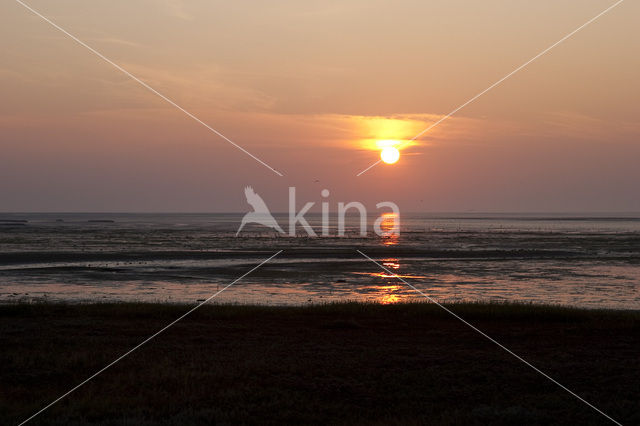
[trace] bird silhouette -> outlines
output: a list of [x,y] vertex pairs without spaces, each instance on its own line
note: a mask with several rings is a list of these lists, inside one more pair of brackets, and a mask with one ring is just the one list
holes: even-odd
[[247,202],[252,207],[254,211],[245,214],[236,235],[237,236],[243,228],[246,223],[257,223],[274,229],[278,231],[282,234],[284,234],[284,232],[271,214],[267,206],[261,197],[254,191],[252,187],[248,186],[244,190]]

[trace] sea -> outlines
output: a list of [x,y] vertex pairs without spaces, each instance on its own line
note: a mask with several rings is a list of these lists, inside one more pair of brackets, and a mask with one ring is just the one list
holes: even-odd
[[[347,301],[365,301],[385,304],[432,299],[438,303],[468,301],[513,301],[595,308],[640,309],[640,214],[561,214],[417,213],[383,218],[381,236],[372,230],[376,217],[367,217],[367,235],[360,235],[359,217],[347,216],[345,235],[339,236],[335,224],[331,224],[328,236],[310,237],[301,227],[293,237],[259,225],[248,225],[236,236],[244,213],[230,214],[0,213],[0,303],[62,301],[75,303],[129,301],[183,303],[199,303],[218,293],[209,303],[300,305]],[[319,234],[323,218],[318,214],[306,214],[309,223]],[[287,214],[274,214],[275,219],[286,229]],[[279,251],[278,255],[239,280],[237,279]],[[384,224],[400,222],[399,230]]]

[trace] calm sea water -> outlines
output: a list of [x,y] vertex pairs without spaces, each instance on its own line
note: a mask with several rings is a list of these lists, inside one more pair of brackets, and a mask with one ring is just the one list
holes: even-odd
[[[597,216],[559,215],[405,214],[401,219],[401,234],[381,237],[371,232],[374,217],[370,218],[369,237],[359,237],[354,217],[348,220],[347,235],[318,238],[281,236],[264,228],[249,225],[236,239],[235,233],[243,214],[0,214],[0,302],[49,300],[88,301],[132,300],[145,301],[195,302],[206,298],[279,250],[284,250],[282,254],[216,297],[213,302],[232,303],[291,304],[318,303],[341,300],[363,300],[389,303],[423,298],[408,286],[357,253],[357,249],[380,261],[396,274],[439,301],[482,300],[512,300],[594,307],[640,309],[640,217],[631,215],[603,215]],[[320,215],[309,215],[311,225],[320,229]],[[276,219],[284,226],[287,217],[276,214]]]

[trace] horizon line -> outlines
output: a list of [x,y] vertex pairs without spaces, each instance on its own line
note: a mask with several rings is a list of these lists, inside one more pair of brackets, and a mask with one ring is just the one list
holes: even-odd
[[[569,214],[580,215],[596,214],[600,215],[607,214],[621,214],[628,215],[633,214],[640,215],[640,211],[636,210],[554,210],[534,210],[528,211],[498,210],[493,211],[475,210],[433,210],[431,211],[408,211],[400,214],[493,214],[497,215],[514,214],[521,214],[530,215],[534,214],[569,215]],[[43,211],[0,211],[0,215],[41,214],[141,214],[155,214],[159,215],[163,214],[167,215],[176,214],[200,214],[204,215],[209,214],[215,215],[228,214],[246,214],[247,210],[239,211],[83,211]],[[289,211],[275,211],[271,214],[288,215]],[[321,211],[310,211],[306,214],[314,215],[312,214],[321,215]],[[384,213],[375,211],[369,214]],[[334,213],[338,210],[330,210]]]

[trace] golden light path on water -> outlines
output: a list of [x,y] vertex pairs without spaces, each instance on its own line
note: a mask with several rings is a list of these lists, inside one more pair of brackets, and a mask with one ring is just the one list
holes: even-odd
[[396,213],[384,213],[381,215],[380,228],[382,241],[384,245],[389,246],[393,245],[397,245],[399,240],[399,223],[398,225],[399,218]]
[[[404,289],[396,276],[383,272],[377,272],[368,274],[371,276],[384,279],[389,283],[379,286],[377,292],[379,295],[376,300],[382,304],[389,304],[401,302],[402,298],[399,293]],[[382,242],[385,246],[392,246],[398,244],[399,238],[398,215],[394,213],[384,213],[381,217],[380,227]],[[383,266],[397,273],[401,277],[406,279],[413,278],[419,278],[416,276],[400,275],[399,271],[400,267],[399,259],[395,258],[387,258],[382,261]]]

